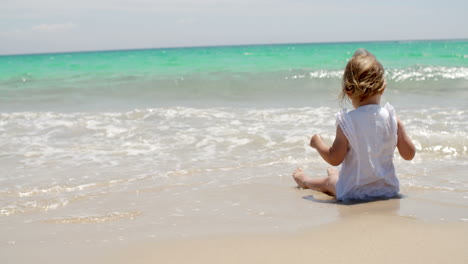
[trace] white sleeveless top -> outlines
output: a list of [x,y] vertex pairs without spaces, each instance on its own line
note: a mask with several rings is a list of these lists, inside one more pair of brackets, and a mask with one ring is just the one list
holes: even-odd
[[396,196],[399,191],[399,182],[396,176],[393,160],[394,153],[397,143],[397,120],[394,108],[388,102],[384,107],[374,104],[362,106],[349,112],[344,109],[336,114],[337,119],[335,124],[340,126],[349,143],[349,148],[340,170],[339,177],[336,187],[336,192],[337,200],[364,200],[376,198],[388,198]]

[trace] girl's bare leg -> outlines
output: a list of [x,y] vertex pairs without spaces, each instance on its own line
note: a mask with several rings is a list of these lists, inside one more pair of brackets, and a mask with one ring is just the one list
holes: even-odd
[[335,186],[338,179],[338,171],[332,168],[328,168],[327,171],[328,177],[316,178],[311,178],[306,176],[302,168],[299,168],[294,171],[292,176],[298,185],[299,188],[316,190],[328,194],[332,196],[336,196],[336,190]]

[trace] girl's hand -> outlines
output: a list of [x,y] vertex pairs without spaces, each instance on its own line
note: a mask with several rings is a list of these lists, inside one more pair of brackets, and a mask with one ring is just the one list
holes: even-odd
[[330,148],[323,140],[321,136],[316,134],[312,136],[310,143],[311,147],[316,149],[322,158],[332,166],[337,166],[341,164],[345,158],[348,150],[348,142],[343,132],[339,126],[337,126],[336,131],[336,136],[334,142]]
[[397,123],[398,127],[397,134],[398,137],[397,142],[397,147],[399,152],[403,159],[407,160],[411,160],[415,157],[416,149],[413,143],[407,134],[403,125],[403,124],[399,118],[397,116]]
[[316,134],[314,135],[313,135],[310,142],[310,146],[315,149],[316,149],[319,143],[323,141],[320,135]]

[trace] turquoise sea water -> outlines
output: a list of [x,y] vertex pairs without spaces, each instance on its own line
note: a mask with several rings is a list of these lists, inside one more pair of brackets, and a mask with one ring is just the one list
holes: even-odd
[[47,108],[92,109],[134,108],[143,105],[149,107],[165,105],[295,105],[307,106],[318,103],[331,94],[339,92],[339,80],[347,60],[357,48],[365,48],[374,53],[386,68],[390,89],[420,93],[442,94],[446,89],[450,90],[449,96],[459,97],[460,93],[466,97],[466,81],[468,77],[468,41],[423,41],[415,42],[336,43],[213,47],[137,50],[9,56],[0,56],[0,93],[2,93],[0,111],[36,109],[47,110]]
[[467,66],[467,41],[416,41],[412,42],[387,42],[295,44],[239,46],[204,47],[113,51],[9,56],[2,57],[2,80],[18,78],[53,78],[76,77],[86,75],[115,77],[115,75],[137,75],[176,76],[199,73],[234,72],[272,72],[290,70],[341,70],[349,57],[357,48],[365,48],[375,53],[385,66],[390,69],[401,69],[418,66],[439,66],[454,67]]
[[[238,222],[256,223],[255,227],[276,226],[281,222],[288,226],[323,221],[338,213],[340,205],[305,202],[300,197],[284,198],[295,193],[290,175],[297,166],[303,166],[310,175],[324,175],[327,164],[307,145],[311,135],[318,132],[330,143],[334,137],[335,114],[342,106],[337,100],[343,68],[356,49],[365,48],[374,53],[385,67],[388,84],[383,100],[393,104],[418,150],[416,157],[412,162],[403,161],[396,152],[395,163],[404,198],[395,209],[397,214],[419,218],[467,221],[468,212],[468,40],[448,41],[301,44],[184,48],[5,56],[0,56],[0,204],[1,242],[18,241],[55,241],[53,232],[38,234],[35,240],[17,235],[31,223],[40,223],[34,230],[47,229],[47,224],[83,223],[108,225],[99,226],[103,241],[114,240],[119,241],[138,226],[144,234],[178,234],[179,230],[194,231],[194,225],[217,226],[221,230],[228,230]],[[300,205],[307,206],[307,218],[291,219],[289,209]],[[256,184],[272,188],[271,193],[243,192]],[[135,219],[139,225],[117,219]]]

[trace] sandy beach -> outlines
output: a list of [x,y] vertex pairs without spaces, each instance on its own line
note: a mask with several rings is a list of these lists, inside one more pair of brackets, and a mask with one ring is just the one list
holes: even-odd
[[257,235],[218,236],[193,239],[183,239],[153,243],[146,243],[124,248],[114,255],[104,258],[105,262],[114,263],[262,263],[302,263],[319,262],[342,263],[468,263],[468,224],[464,223],[437,224],[431,223],[422,223],[417,220],[379,214],[364,214],[354,216],[335,223],[314,228],[300,230],[293,233]]
[[[64,263],[279,263],[307,263],[311,261],[329,261],[333,263],[466,263],[468,259],[468,222],[457,214],[465,212],[464,208],[433,203],[418,197],[416,192],[402,195],[399,199],[395,199],[357,204],[340,204],[324,194],[308,190],[297,190],[287,177],[268,182],[264,180],[255,183],[232,187],[228,190],[221,188],[191,196],[191,200],[200,200],[199,212],[182,210],[171,224],[158,225],[152,224],[155,217],[149,208],[140,210],[139,214],[111,218],[78,218],[60,222],[48,221],[28,223],[17,223],[2,231],[4,243],[0,249],[2,263]],[[164,209],[159,203],[174,207],[179,205],[160,200],[154,202],[155,210],[160,212]],[[148,190],[139,194],[148,198],[154,191]]]

